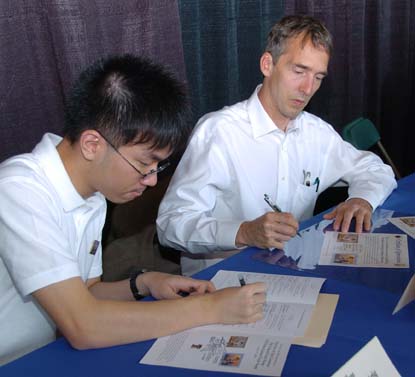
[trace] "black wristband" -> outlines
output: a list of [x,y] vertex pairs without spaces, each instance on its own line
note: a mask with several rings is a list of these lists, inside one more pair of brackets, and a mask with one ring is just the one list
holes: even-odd
[[129,278],[130,284],[130,288],[135,300],[141,300],[144,296],[145,295],[141,295],[137,287],[136,282],[136,277],[145,272],[145,270],[134,270],[130,275],[130,280]]

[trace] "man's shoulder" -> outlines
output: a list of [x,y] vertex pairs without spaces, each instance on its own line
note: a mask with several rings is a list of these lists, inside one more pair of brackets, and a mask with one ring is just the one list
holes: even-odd
[[203,130],[210,130],[210,131],[222,129],[224,127],[240,126],[244,123],[249,121],[247,109],[247,101],[245,100],[230,106],[226,106],[219,110],[207,113],[200,118],[195,126],[195,130],[198,130],[198,132],[203,132]]
[[333,126],[318,116],[305,111],[303,111],[297,120],[299,127],[304,127],[304,130],[312,132],[318,131],[323,132],[336,132]]
[[4,197],[20,197],[25,196],[25,200],[31,198],[40,200],[40,198],[44,198],[45,202],[50,203],[53,196],[54,190],[44,170],[35,157],[31,154],[23,154],[11,158],[7,160],[0,165],[0,189],[3,193]]
[[20,180],[20,179],[24,180],[36,177],[42,174],[42,170],[38,162],[31,152],[26,154],[23,154],[12,157],[6,160],[0,164],[0,181],[9,180]]

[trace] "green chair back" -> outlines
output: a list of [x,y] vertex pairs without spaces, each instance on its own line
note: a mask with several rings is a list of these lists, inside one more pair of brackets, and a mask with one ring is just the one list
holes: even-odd
[[380,139],[380,135],[374,124],[368,119],[361,117],[344,126],[342,131],[342,135],[343,139],[347,141],[360,150],[367,150],[376,144],[377,144]]
[[387,162],[392,168],[396,177],[399,179],[402,177],[399,171],[384,147],[380,140],[380,135],[374,124],[370,120],[366,118],[361,117],[344,126],[342,132],[342,136],[344,140],[350,143],[355,147],[360,150],[369,150],[372,146],[377,145],[385,158]]

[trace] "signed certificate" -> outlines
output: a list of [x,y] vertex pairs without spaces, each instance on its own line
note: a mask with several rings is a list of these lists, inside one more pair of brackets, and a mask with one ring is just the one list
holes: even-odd
[[334,232],[330,231],[325,233],[324,240],[320,256],[319,265],[336,265],[346,267],[368,267],[391,268],[409,268],[408,245],[407,236],[403,234],[362,233],[348,233]]

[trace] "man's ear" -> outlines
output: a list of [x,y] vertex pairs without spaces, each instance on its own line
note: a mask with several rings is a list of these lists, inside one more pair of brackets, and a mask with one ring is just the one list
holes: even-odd
[[268,52],[264,52],[260,59],[260,69],[262,73],[265,77],[269,77],[271,75],[273,68],[274,65],[272,55]]
[[91,161],[95,159],[97,155],[102,149],[106,143],[96,130],[86,130],[82,132],[79,140],[79,144],[81,152],[83,156],[86,160]]

